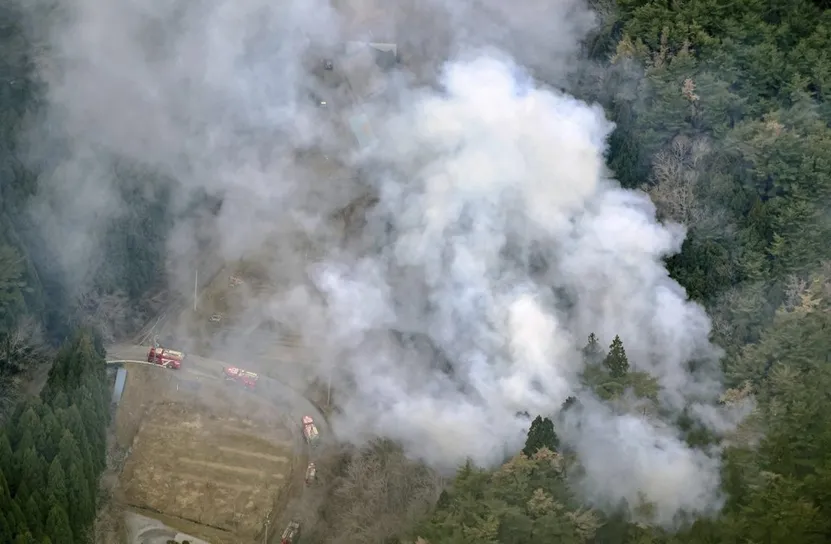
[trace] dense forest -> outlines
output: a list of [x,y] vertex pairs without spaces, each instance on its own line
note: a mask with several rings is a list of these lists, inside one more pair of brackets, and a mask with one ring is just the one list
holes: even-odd
[[[598,543],[822,543],[831,539],[831,449],[829,337],[831,322],[831,154],[831,12],[826,1],[769,2],[619,0],[596,3],[604,23],[586,47],[597,64],[582,72],[574,92],[602,103],[617,126],[607,160],[624,186],[647,190],[664,219],[683,223],[689,230],[682,252],[668,261],[669,271],[713,317],[715,341],[728,351],[722,362],[729,388],[721,402],[731,403],[753,394],[758,404],[723,453],[723,487],[727,500],[718,518],[684,523],[678,531],[668,531],[584,507],[569,486],[567,474],[580,469],[566,448],[560,448],[552,421],[542,418],[534,423],[526,450],[493,472],[464,467],[411,537],[419,542],[528,544],[537,542]],[[614,343],[603,363],[588,364],[583,377],[600,397],[612,401],[628,388],[644,399],[657,391],[649,376],[632,377],[619,363]],[[685,439],[702,445],[710,438],[690,428]],[[565,410],[579,409],[579,399],[571,399]]]
[[109,418],[109,390],[105,372],[103,344],[90,333],[79,333],[59,350],[52,364],[47,382],[39,397],[30,397],[19,404],[0,432],[0,542],[19,544],[69,544],[88,541],[92,522],[95,518],[98,493],[98,478],[105,467],[105,433]]
[[[340,530],[344,542],[377,542],[392,536],[429,543],[751,543],[821,544],[831,540],[831,370],[829,363],[831,312],[831,17],[827,0],[741,1],[595,0],[602,24],[586,45],[588,61],[569,89],[580,97],[601,103],[616,124],[607,161],[624,187],[644,189],[651,196],[662,218],[684,224],[689,231],[681,253],[668,260],[669,271],[714,318],[714,340],[727,351],[722,363],[728,389],[721,401],[731,403],[753,394],[757,407],[723,451],[725,505],[718,517],[698,519],[673,532],[584,506],[568,479],[580,466],[558,439],[552,413],[534,419],[525,449],[495,471],[464,466],[434,504],[418,509],[402,497],[402,516],[365,512],[366,525]],[[102,245],[108,263],[92,270],[83,285],[68,287],[61,280],[63,271],[37,228],[31,205],[43,174],[21,146],[21,130],[42,105],[24,25],[12,6],[0,7],[0,300],[0,394],[7,420],[0,437],[0,542],[82,542],[95,510],[96,480],[104,464],[104,428],[108,420],[100,338],[73,332],[83,325],[104,328],[110,337],[131,327],[122,315],[125,304],[141,309],[164,285],[166,221],[146,221],[165,216],[165,196],[140,190],[156,180],[133,165],[113,163],[112,174],[132,206],[131,213],[113,220]],[[629,390],[648,407],[658,390],[654,378],[629,370],[623,337],[607,347],[588,339],[584,382],[608,403],[617,403]],[[55,361],[41,396],[15,402],[29,371]],[[703,445],[712,439],[698,429],[689,428],[685,439]],[[562,410],[580,410],[580,399],[569,399]],[[370,521],[384,520],[384,528],[368,533]]]
[[144,323],[147,313],[152,313],[156,295],[165,288],[165,236],[170,223],[166,219],[167,198],[162,189],[148,197],[148,186],[162,186],[158,178],[123,161],[113,161],[111,174],[119,179],[120,196],[134,204],[130,212],[112,219],[101,242],[100,255],[92,263],[85,278],[70,285],[64,281],[66,271],[39,229],[38,182],[53,166],[34,159],[26,143],[26,127],[42,110],[42,90],[34,74],[33,44],[25,30],[24,17],[13,2],[0,6],[0,170],[0,400],[6,409],[13,402],[25,377],[51,356],[55,347],[71,336],[79,327],[88,326],[101,331],[109,341],[116,335],[125,333]]

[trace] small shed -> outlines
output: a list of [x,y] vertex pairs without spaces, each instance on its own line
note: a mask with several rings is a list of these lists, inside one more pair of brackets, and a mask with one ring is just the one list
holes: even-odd
[[117,371],[111,403],[114,404],[118,404],[122,396],[126,382],[127,372],[125,368],[121,367]]

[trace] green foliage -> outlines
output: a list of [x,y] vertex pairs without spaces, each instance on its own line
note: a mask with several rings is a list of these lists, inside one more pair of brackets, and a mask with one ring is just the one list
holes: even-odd
[[7,245],[0,245],[0,331],[9,331],[20,314],[24,311],[25,305],[23,294],[26,284],[23,280],[24,269],[23,262],[24,258],[12,247]]
[[431,516],[414,529],[413,534],[429,542],[516,544],[528,544],[540,542],[561,542],[575,544],[590,542],[599,524],[600,517],[593,511],[580,508],[564,479],[565,461],[561,455],[543,447],[530,458],[523,454],[515,457],[495,471],[483,471],[467,465],[460,470],[452,484],[444,495],[441,506],[435,509]]
[[619,336],[615,336],[608,353],[603,362],[604,366],[608,369],[611,377],[615,379],[620,379],[627,375],[629,368],[628,360],[621,340]]
[[537,416],[533,421],[530,427],[525,445],[522,451],[526,456],[531,457],[538,451],[544,448],[554,451],[558,451],[559,445],[559,439],[555,431],[553,422],[548,417]]
[[105,465],[105,449],[104,434],[108,419],[108,388],[105,376],[103,355],[95,349],[93,334],[81,332],[63,346],[55,360],[41,399],[29,399],[18,408],[0,434],[0,505],[4,516],[0,523],[0,536],[9,536],[2,542],[39,542],[66,543],[87,542],[87,534],[95,516],[97,480]]
[[[167,236],[175,216],[171,211],[170,180],[160,175],[151,167],[111,157],[111,184],[118,198],[129,204],[103,231],[100,266],[90,270],[90,286],[78,295],[65,284],[64,272],[38,224],[35,199],[48,192],[44,172],[37,171],[26,158],[27,149],[19,147],[29,139],[27,122],[38,119],[41,114],[43,88],[33,73],[35,53],[39,45],[30,42],[25,16],[15,4],[9,4],[0,10],[3,31],[0,35],[0,169],[0,312],[0,340],[13,329],[23,316],[29,315],[45,327],[49,341],[55,346],[73,333],[74,324],[88,322],[92,313],[106,314],[106,305],[101,302],[116,297],[124,298],[137,316],[149,309],[150,293],[158,293],[164,286]],[[120,333],[129,333],[133,323],[121,324]],[[111,316],[106,315],[99,326],[110,326]]]
[[[831,531],[831,456],[829,373],[831,297],[831,221],[827,212],[831,207],[831,106],[827,103],[831,70],[831,11],[820,11],[818,2],[768,3],[755,1],[733,4],[702,0],[671,4],[655,0],[620,0],[603,27],[609,36],[594,36],[595,44],[616,42],[610,89],[581,89],[585,94],[603,102],[617,127],[610,141],[609,163],[625,187],[644,187],[655,202],[660,218],[685,223],[689,232],[680,254],[668,258],[668,269],[693,298],[707,306],[717,326],[713,337],[729,351],[723,367],[736,396],[755,395],[756,409],[724,449],[723,488],[729,500],[717,519],[698,520],[674,534],[611,516],[602,520],[595,542],[699,544],[725,542],[810,544],[826,541]],[[605,359],[593,333],[584,349],[583,384],[616,410],[653,409],[659,393],[658,382],[649,374],[631,370],[621,341],[616,337]],[[495,502],[484,508],[481,495],[464,504],[445,496],[430,526],[419,533],[432,542],[473,542],[458,526],[469,511],[477,516],[464,523],[477,524],[483,541],[511,538],[531,543],[535,524],[516,514],[516,506]],[[717,438],[684,414],[677,423],[692,446],[711,447]],[[644,69],[641,78],[629,74],[637,64]],[[564,404],[563,411],[577,405],[576,400]],[[494,485],[488,473],[479,478]],[[552,541],[569,539],[559,534]]]
[[588,338],[586,346],[583,349],[583,355],[587,362],[591,364],[598,362],[602,359],[603,353],[599,341],[594,333],[591,333]]
[[[831,14],[827,0],[725,2],[713,0],[591,2],[604,14],[588,45],[595,60],[611,59],[600,82],[583,81],[576,92],[602,103],[616,128],[609,141],[608,163],[624,186],[647,190],[662,220],[682,222],[689,232],[680,253],[667,259],[668,269],[692,298],[706,306],[715,324],[714,338],[729,352],[722,365],[734,392],[755,396],[756,410],[723,448],[726,507],[718,518],[698,521],[674,534],[581,509],[562,473],[576,462],[562,457],[552,420],[535,418],[523,454],[491,472],[464,466],[416,534],[436,543],[596,542],[697,544],[730,542],[808,544],[828,541],[831,530],[831,409],[829,364],[831,228]],[[163,286],[166,239],[171,226],[170,182],[144,165],[113,157],[111,171],[118,196],[131,205],[109,225],[100,247],[104,257],[81,301],[70,294],[29,209],[41,175],[21,160],[19,146],[25,119],[37,117],[42,89],[31,73],[34,62],[22,15],[12,6],[2,8],[0,123],[0,385],[5,385],[46,356],[32,337],[18,334],[27,317],[44,326],[52,345],[71,337],[57,355],[41,397],[20,403],[0,433],[0,542],[83,542],[95,512],[97,478],[104,467],[105,430],[109,417],[102,336],[72,331],[91,312],[113,322],[104,301],[120,300],[141,312],[147,295]],[[660,387],[652,375],[631,369],[620,337],[616,337],[606,355],[592,333],[584,350],[583,384],[617,412],[655,409]],[[689,444],[709,447],[716,439],[683,414],[678,422]],[[580,409],[573,397],[561,409]]]

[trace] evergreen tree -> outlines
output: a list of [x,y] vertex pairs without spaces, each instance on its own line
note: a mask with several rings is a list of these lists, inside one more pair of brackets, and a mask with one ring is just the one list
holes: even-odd
[[612,343],[611,343],[609,352],[604,361],[604,365],[608,370],[613,378],[622,378],[629,372],[629,365],[622,341],[619,336],[616,335]]
[[595,333],[591,333],[588,338],[588,340],[582,351],[587,363],[592,364],[600,362],[602,355],[602,349]]
[[6,512],[10,506],[11,500],[12,500],[10,491],[6,480],[4,474],[0,471],[0,511]]
[[53,398],[52,402],[52,406],[55,411],[68,409],[69,405],[68,397],[64,391],[59,391]]
[[45,478],[46,468],[45,461],[38,455],[33,447],[31,447],[15,454],[19,457],[19,468],[20,486],[25,485],[30,489],[42,489],[45,484]]
[[24,533],[19,533],[15,540],[14,539],[14,544],[36,544],[37,541],[34,538],[31,532],[27,531]]
[[65,511],[68,510],[68,497],[65,473],[58,459],[54,459],[48,470],[48,475],[46,493],[47,500],[51,501],[54,504],[61,506]]
[[43,515],[38,500],[40,495],[36,492],[28,497],[23,508],[27,523],[27,526],[33,535],[37,537],[42,534],[43,528]]
[[20,501],[21,503],[25,500],[29,498],[32,494],[29,487],[29,484],[25,480],[20,482],[20,483],[17,487],[15,494],[15,499]]
[[13,538],[13,528],[9,523],[6,518],[6,513],[0,510],[0,542],[11,542]]
[[36,411],[34,406],[28,405],[23,413],[18,417],[13,419],[13,424],[11,428],[14,433],[12,445],[16,452],[21,449],[20,442],[26,433],[29,433],[30,444],[23,446],[25,448],[35,443],[34,437],[40,426],[40,419]]
[[566,411],[580,404],[578,400],[575,396],[569,396],[563,403],[561,407],[561,411]]
[[95,515],[95,507],[89,489],[89,485],[81,469],[77,463],[73,463],[67,473],[68,481],[69,513],[73,534],[79,535],[83,533],[88,526],[93,522]]
[[12,475],[14,465],[13,462],[13,452],[6,433],[0,430],[0,473],[7,475]]
[[548,418],[544,418],[541,416],[537,416],[532,423],[528,433],[525,446],[522,451],[528,458],[541,449],[546,448],[553,451],[557,451],[559,447],[559,439],[555,431],[553,422]]
[[58,505],[53,505],[50,510],[47,519],[45,531],[46,535],[53,544],[74,544],[73,533],[69,521],[68,516],[64,509]]
[[10,506],[6,514],[7,519],[15,534],[21,532],[25,532],[27,529],[27,525],[26,518],[17,501],[13,500],[10,502]]
[[66,473],[72,464],[80,461],[83,465],[85,461],[77,442],[69,430],[64,429],[58,445],[58,458]]
[[51,463],[57,452],[59,442],[63,433],[63,429],[51,409],[47,407],[45,415],[41,420],[42,431],[39,437],[39,442],[37,445],[37,449],[47,463]]

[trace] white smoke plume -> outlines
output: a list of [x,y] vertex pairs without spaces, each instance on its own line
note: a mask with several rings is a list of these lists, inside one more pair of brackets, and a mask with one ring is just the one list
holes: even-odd
[[[493,465],[521,446],[528,423],[515,413],[554,414],[570,394],[579,393],[580,349],[591,331],[607,343],[619,333],[635,370],[647,370],[660,380],[666,406],[678,408],[719,391],[714,375],[693,376],[688,369],[689,360],[713,360],[718,351],[708,343],[709,319],[668,276],[661,258],[680,250],[684,229],[658,223],[647,195],[620,189],[604,169],[605,139],[613,128],[601,109],[518,79],[519,69],[503,58],[485,55],[446,65],[442,92],[414,92],[396,114],[378,121],[379,140],[370,157],[377,161],[379,201],[368,233],[377,243],[377,257],[326,271],[317,284],[329,302],[331,330],[354,342],[363,334],[392,328],[426,335],[452,364],[452,372],[438,370],[426,353],[423,357],[372,341],[340,359],[338,371],[354,384],[338,426],[350,437],[376,433],[403,441],[410,451],[436,466],[453,467],[469,458],[482,465]],[[676,431],[590,403],[584,405],[585,421],[564,428],[564,437],[574,445],[586,467],[585,490],[602,502],[637,504],[640,494],[657,504],[656,519],[669,523],[677,511],[704,512],[718,505],[718,460],[686,446]],[[385,239],[378,235],[384,228],[392,234]]]
[[[579,351],[592,331],[606,344],[620,334],[634,369],[650,372],[660,380],[664,407],[675,414],[686,405],[709,406],[718,394],[717,349],[708,342],[710,319],[669,276],[661,259],[680,250],[684,228],[659,224],[647,195],[621,189],[604,166],[605,142],[613,128],[601,109],[535,82],[523,65],[554,83],[564,78],[594,17],[580,1],[560,2],[542,15],[546,3],[527,0],[507,11],[497,2],[385,6],[377,17],[404,49],[434,56],[412,59],[413,65],[440,69],[438,78],[401,71],[387,79],[387,100],[359,108],[320,109],[309,100],[308,91],[324,93],[304,55],[311,49],[327,50],[360,32],[341,11],[321,2],[196,2],[64,0],[61,11],[39,35],[52,47],[40,66],[50,108],[46,126],[70,144],[41,181],[41,210],[51,210],[45,226],[74,280],[95,252],[96,233],[105,218],[130,207],[115,197],[107,167],[112,157],[126,157],[171,176],[179,203],[200,190],[225,199],[211,232],[223,257],[229,260],[262,248],[269,238],[282,240],[272,275],[288,288],[269,301],[251,300],[254,318],[282,317],[312,336],[321,358],[304,370],[325,380],[332,371],[341,413],[332,423],[340,438],[358,442],[379,435],[399,440],[409,453],[440,469],[451,469],[467,459],[493,466],[520,448],[529,423],[516,412],[555,415],[569,394],[585,400],[578,421],[566,418],[560,431],[586,466],[581,488],[599,505],[635,504],[642,497],[657,504],[655,520],[668,525],[681,512],[700,514],[719,508],[718,454],[690,449],[671,426],[612,412],[581,390],[578,378],[582,362]],[[327,217],[369,191],[378,197],[359,233],[346,242]],[[342,134],[346,119],[361,112],[370,120],[373,136],[360,151]],[[324,177],[297,156],[316,146],[345,169]],[[175,255],[185,255],[194,244],[194,224],[178,220],[170,243]],[[314,263],[288,239],[300,232],[316,244]],[[172,279],[187,274],[190,262],[173,261]],[[707,408],[708,425],[722,426],[717,410]],[[310,283],[324,296],[319,304]],[[245,358],[245,345],[234,347]]]

